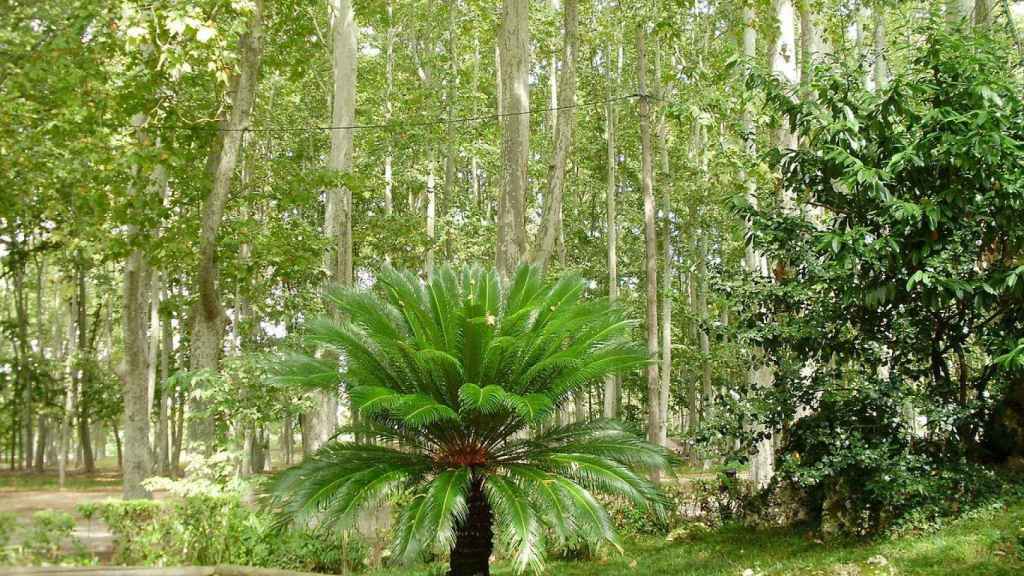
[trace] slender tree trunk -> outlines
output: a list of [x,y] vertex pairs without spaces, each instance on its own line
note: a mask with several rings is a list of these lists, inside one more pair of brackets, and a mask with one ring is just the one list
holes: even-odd
[[701,356],[703,412],[702,419],[706,420],[710,417],[714,400],[714,392],[712,382],[712,371],[709,336],[706,326],[709,320],[708,307],[707,254],[706,242],[703,238],[699,243],[697,258],[697,313],[701,323],[699,330],[699,343]]
[[432,279],[435,259],[436,227],[436,187],[434,151],[432,147],[428,155],[428,167],[425,192],[426,198],[426,224],[425,228],[428,241],[428,246],[425,257],[424,270],[428,279]]
[[[688,431],[695,432],[699,426],[700,422],[700,414],[698,406],[698,397],[699,395],[698,384],[696,377],[689,380],[687,392],[688,414]],[[697,283],[696,274],[693,270],[687,273],[687,289],[688,307],[691,312],[695,313],[695,317],[699,318],[698,306]],[[690,341],[699,347],[699,320],[691,320],[690,325]],[[695,219],[691,219],[691,224],[694,220]]]
[[877,90],[881,90],[887,87],[889,80],[889,71],[887,57],[887,38],[884,9],[882,5],[878,4],[873,7],[872,14],[874,26],[873,39],[875,62],[873,71],[874,73],[874,83]]
[[[190,367],[192,371],[204,370],[214,372],[218,370],[226,319],[219,295],[217,257],[218,234],[231,188],[231,181],[238,163],[245,133],[256,97],[256,92],[262,57],[263,25],[263,0],[255,0],[246,31],[240,39],[238,72],[231,80],[231,108],[222,114],[219,124],[220,130],[208,157],[207,167],[212,185],[203,203],[199,246],[199,263],[197,279],[199,299],[194,308]],[[194,441],[205,444],[205,451],[212,450],[214,428],[212,418],[206,417],[191,430]],[[203,406],[197,403],[196,408],[202,410]]]
[[653,187],[653,165],[650,120],[650,96],[647,91],[646,30],[642,24],[638,29],[637,44],[637,71],[639,94],[639,116],[641,144],[641,184],[644,212],[645,272],[646,298],[646,326],[648,355],[653,362],[647,366],[648,441],[659,444],[661,401],[658,359],[659,355],[657,257],[656,211]]
[[12,235],[12,249],[15,305],[17,344],[17,365],[16,380],[21,399],[21,409],[19,413],[21,433],[21,459],[19,463],[29,469],[34,464],[33,451],[33,427],[34,413],[33,384],[29,374],[29,318],[25,292],[25,269],[27,257],[16,235]]
[[[154,406],[159,365],[159,357],[161,336],[159,310],[161,291],[161,281],[159,271],[151,268],[149,272],[150,280],[149,293],[149,318],[148,322],[149,334],[149,339],[147,377],[147,414],[152,415]],[[157,453],[155,437],[153,443],[154,448],[152,452]]]
[[[333,82],[332,125],[343,126],[355,124],[357,33],[354,11],[351,0],[330,0],[332,22],[332,66]],[[327,194],[327,205],[325,217],[325,233],[333,242],[326,255],[327,267],[332,282],[341,285],[351,285],[353,276],[352,233],[352,194],[346,186],[331,188]],[[332,436],[337,425],[338,399],[336,393],[323,392],[314,394],[316,406],[306,417],[303,429],[304,439],[304,455],[308,456],[324,444]],[[331,171],[341,174],[351,171],[353,156],[353,135],[351,130],[332,130],[330,136],[331,144],[326,167]]]
[[85,472],[91,474],[95,472],[95,460],[92,448],[89,425],[90,407],[88,394],[91,388],[92,364],[92,348],[89,337],[87,318],[87,300],[85,266],[82,256],[78,255],[76,259],[76,287],[77,291],[76,310],[78,364],[76,371],[78,375],[77,380],[78,398],[77,423],[80,447],[82,451],[82,465]]
[[528,180],[529,138],[529,43],[528,0],[503,0],[502,17],[499,34],[500,66],[499,64],[501,131],[503,176],[498,205],[497,228],[496,267],[502,278],[509,278],[526,252],[525,207]]
[[[615,106],[612,100],[617,93],[617,75],[612,74],[611,51],[610,47],[607,51],[606,74],[606,82],[609,95],[606,107],[607,165],[606,186],[607,248],[608,283],[609,299],[613,301],[618,298],[618,239],[616,167],[617,163]],[[603,416],[610,419],[618,417],[621,401],[621,379],[617,376],[610,376],[605,379],[604,389]],[[622,47],[618,47],[618,67],[622,66]]]
[[34,470],[38,473],[43,473],[45,466],[45,457],[47,444],[49,440],[49,426],[47,417],[40,415],[38,419],[37,432],[36,436],[37,440],[34,455]]
[[[390,123],[393,110],[392,98],[394,78],[394,48],[396,32],[394,25],[393,6],[392,0],[388,0],[386,8],[388,23],[388,28],[386,32],[385,81],[385,122]],[[384,170],[385,182],[384,199],[386,216],[391,216],[393,212],[393,157],[391,140],[389,137],[387,147]]]
[[[662,225],[663,263],[661,297],[661,352],[659,410],[659,444],[664,446],[667,442],[669,401],[671,396],[672,353],[673,253],[672,244],[671,185],[667,119],[663,113],[659,118],[658,133],[662,196]],[[655,53],[655,96],[660,102],[665,100],[661,83],[661,51],[659,46]]]
[[175,391],[168,383],[170,372],[171,349],[173,345],[173,330],[171,318],[167,317],[161,323],[161,329],[162,341],[160,347],[160,369],[159,380],[161,384],[160,402],[156,441],[157,470],[162,475],[169,475],[171,471],[170,464],[170,448],[169,444],[170,418]]
[[450,576],[489,576],[489,559],[493,551],[493,515],[489,504],[484,494],[482,478],[474,478],[471,483],[468,499],[468,511],[464,520],[457,525],[455,544],[449,560]]
[[74,367],[67,357],[75,340],[74,305],[73,297],[68,306],[68,323],[64,346],[64,354],[67,371],[65,379],[67,386],[65,390],[63,411],[59,429],[58,464],[58,483],[60,491],[64,489],[67,470],[71,428],[71,421],[74,409],[73,382],[73,375]]
[[[454,0],[448,3],[448,76],[446,84],[446,102],[447,120],[445,140],[446,148],[444,171],[444,195],[441,202],[441,210],[442,222],[446,222],[449,211],[455,202],[457,148],[456,125],[454,121],[458,79],[458,62],[456,40],[456,26],[458,2]],[[444,252],[447,257],[450,253],[450,236],[446,235]]]
[[[557,112],[554,131],[555,147],[552,162],[549,169],[548,188],[541,225],[540,236],[533,261],[544,269],[562,232],[562,208],[567,166],[571,151],[575,121],[576,61],[578,49],[577,34],[578,21],[576,0],[565,0],[563,7],[563,23],[564,37],[561,76],[558,82],[557,103]],[[555,77],[553,69],[551,77]]]

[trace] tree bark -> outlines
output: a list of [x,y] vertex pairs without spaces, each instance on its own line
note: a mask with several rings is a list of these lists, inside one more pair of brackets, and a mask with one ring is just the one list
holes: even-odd
[[29,319],[25,291],[25,269],[28,256],[15,233],[12,237],[12,252],[17,341],[17,369],[16,376],[17,388],[21,397],[21,409],[19,413],[21,433],[21,459],[19,464],[29,469],[34,464],[33,451],[33,405],[33,387],[28,368],[30,351],[28,340]]
[[[618,75],[612,73],[611,48],[607,50],[606,75],[606,82],[609,95],[606,107],[607,139],[606,209],[608,285],[609,299],[613,301],[618,298],[618,236],[616,168],[617,164],[615,107],[612,99],[616,95]],[[608,376],[604,383],[603,417],[611,419],[618,417],[621,403],[621,379],[617,376]],[[622,65],[622,49],[621,44],[618,48],[618,73]]]
[[[332,60],[333,94],[331,122],[333,126],[346,126],[354,124],[357,74],[357,32],[354,11],[351,0],[329,0],[332,20]],[[325,235],[333,242],[326,255],[327,265],[331,281],[339,285],[351,285],[353,276],[352,231],[352,194],[346,186],[337,186],[328,191],[325,218]],[[319,448],[332,436],[337,425],[338,400],[336,392],[319,392],[314,394],[315,406],[304,420],[303,437],[304,456],[308,456]],[[327,169],[340,175],[351,171],[353,156],[353,135],[351,130],[332,130],[330,136],[330,149],[327,160]]]
[[641,183],[644,211],[644,223],[647,349],[652,363],[648,365],[646,372],[647,379],[648,439],[651,443],[659,444],[661,401],[659,371],[659,355],[657,257],[656,211],[653,187],[653,165],[650,120],[650,96],[647,91],[646,29],[640,24],[637,39],[637,70],[639,94],[639,117],[641,144]]
[[[124,366],[122,372],[124,416],[124,479],[123,493],[125,499],[150,498],[150,492],[140,484],[149,474],[149,415],[147,409],[147,382],[146,299],[146,265],[142,250],[136,247],[129,256],[124,269],[123,321],[124,353]],[[139,231],[133,230],[128,233],[135,236]]]
[[[576,61],[578,49],[577,32],[578,23],[577,8],[577,0],[565,0],[563,7],[563,32],[564,36],[561,75],[557,83],[557,112],[554,131],[555,147],[552,162],[549,168],[548,189],[541,225],[541,235],[533,261],[544,269],[554,250],[562,231],[562,208],[567,165],[571,151],[575,121]],[[552,78],[556,77],[553,69]]]
[[525,219],[525,204],[528,179],[529,139],[529,43],[528,0],[503,0],[502,17],[499,34],[500,63],[499,68],[500,83],[501,145],[503,165],[503,176],[498,205],[497,224],[496,269],[503,278],[510,277],[526,252]]
[[873,40],[875,61],[873,69],[874,82],[876,90],[881,90],[887,87],[889,80],[889,71],[887,59],[887,37],[884,10],[881,5],[876,5],[872,11],[872,16],[874,25],[873,36]]
[[[393,5],[392,0],[387,0],[386,10],[388,23],[388,27],[386,32],[385,51],[385,123],[390,123],[393,111],[392,96],[394,80],[394,48],[396,32],[394,25]],[[384,192],[385,214],[390,217],[393,212],[393,156],[391,139],[389,137],[387,147],[384,169],[385,187]]]
[[161,384],[160,403],[156,441],[157,470],[162,475],[169,475],[171,471],[169,438],[170,434],[170,416],[175,392],[168,384],[170,373],[171,348],[173,347],[173,336],[171,318],[165,318],[161,324],[161,340],[159,361],[160,365],[159,380]]
[[468,499],[468,512],[465,519],[456,527],[456,541],[449,560],[450,576],[489,576],[489,559],[493,551],[493,514],[484,494],[482,478],[474,478],[471,483]]
[[76,368],[77,378],[77,387],[79,391],[77,417],[77,425],[80,445],[82,452],[82,466],[85,472],[90,474],[95,472],[96,468],[89,428],[89,411],[88,393],[90,389],[92,370],[92,352],[88,330],[86,281],[83,257],[79,254],[76,258],[76,288],[77,292],[76,303],[77,342],[78,360]]
[[[662,225],[663,263],[661,297],[661,356],[659,406],[659,445],[666,446],[668,433],[668,412],[671,389],[672,361],[672,346],[673,260],[672,235],[670,162],[669,153],[667,119],[663,113],[659,119],[658,132],[662,196]],[[661,83],[661,50],[658,46],[655,53],[655,70],[654,94],[660,103],[665,100]]]
[[[222,350],[226,318],[220,299],[218,284],[217,253],[218,234],[231,188],[231,183],[239,158],[255,99],[262,54],[263,26],[262,0],[255,0],[246,29],[239,42],[240,57],[237,71],[231,80],[230,99],[233,106],[222,114],[219,123],[220,130],[208,157],[207,168],[211,181],[211,187],[203,202],[197,279],[199,299],[193,310],[193,330],[191,344],[191,370],[217,371]],[[214,431],[212,419],[207,417],[195,425],[191,430],[194,441],[205,444],[205,449],[210,451]],[[197,403],[196,410],[203,410],[203,406]]]
[[[63,410],[58,433],[58,485],[60,490],[64,490],[67,469],[71,428],[71,421],[74,409],[74,398],[72,392],[73,387],[71,374],[66,374],[65,380],[68,384],[64,392]],[[74,318],[74,305],[73,298],[68,304],[68,321],[65,338],[65,357],[75,340],[75,323],[70,319]],[[75,369],[67,362],[69,372]]]

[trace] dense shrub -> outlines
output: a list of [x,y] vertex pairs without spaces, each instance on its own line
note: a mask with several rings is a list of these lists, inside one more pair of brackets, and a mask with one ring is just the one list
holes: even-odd
[[[0,514],[0,565],[76,565],[91,564],[95,562],[95,558],[88,554],[81,542],[73,535],[74,521],[70,514],[58,511],[44,510],[35,513],[27,526],[19,527],[14,514]],[[13,545],[15,533],[19,535],[20,545]]]
[[367,547],[358,536],[321,529],[278,531],[270,515],[249,509],[237,495],[191,495],[172,501],[111,501],[80,506],[80,510],[87,518],[98,517],[109,526],[116,539],[115,562],[133,565],[205,565],[230,564],[333,573],[340,573],[361,569],[367,561]]

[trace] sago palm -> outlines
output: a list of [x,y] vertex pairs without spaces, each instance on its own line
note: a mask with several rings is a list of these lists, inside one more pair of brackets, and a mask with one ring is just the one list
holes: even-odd
[[645,365],[647,355],[627,337],[635,323],[607,299],[583,299],[585,281],[569,274],[552,283],[544,282],[538,268],[523,266],[505,287],[493,271],[467,267],[458,274],[444,267],[426,284],[413,274],[387,268],[378,276],[374,293],[340,287],[327,295],[332,315],[311,323],[305,340],[314,354],[289,356],[279,374],[283,380],[334,390],[346,389],[359,422],[343,431],[357,440],[331,442],[273,480],[269,501],[284,522],[350,527],[364,509],[390,502],[401,502],[392,550],[393,557],[412,561],[430,550],[450,552],[450,571],[454,576],[486,575],[496,536],[520,571],[541,569],[545,547],[582,543],[619,545],[608,514],[593,494],[604,493],[628,499],[640,507],[660,507],[663,498],[645,475],[667,466],[669,453],[638,438],[613,421],[599,421],[552,426],[552,417],[572,395],[606,376]]

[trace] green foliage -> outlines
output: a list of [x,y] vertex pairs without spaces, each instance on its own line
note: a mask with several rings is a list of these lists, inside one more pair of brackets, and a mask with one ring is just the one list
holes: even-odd
[[77,538],[73,536],[74,520],[69,513],[57,511],[45,510],[34,513],[31,522],[27,529],[22,535],[22,551],[17,563],[40,564],[72,564],[91,563],[92,559]]
[[17,520],[13,513],[5,512],[0,514],[0,565],[9,563],[13,556],[13,550],[10,549],[12,535],[17,526]]
[[752,244],[772,262],[773,279],[755,279],[754,289],[739,288],[750,298],[745,320],[752,330],[745,336],[764,351],[764,360],[773,368],[774,386],[746,391],[746,421],[733,421],[750,431],[752,420],[783,436],[781,477],[807,490],[827,528],[861,534],[890,526],[906,513],[923,507],[950,510],[983,492],[988,474],[966,461],[1001,460],[1021,447],[999,450],[982,440],[995,405],[1021,384],[1020,368],[1011,361],[1024,318],[1024,293],[1016,278],[1024,253],[1024,227],[1018,213],[1024,206],[1024,105],[1016,60],[1005,45],[989,36],[931,24],[919,32],[929,40],[888,87],[867,91],[858,72],[832,63],[818,68],[808,89],[814,96],[797,99],[774,79],[760,79],[769,102],[801,137],[799,149],[771,152],[767,159],[782,172],[777,188],[762,191],[757,207],[741,208],[753,224]]
[[167,502],[155,501],[113,501],[85,504],[78,508],[86,518],[98,517],[109,527],[115,538],[115,562],[127,565],[161,566],[172,565],[207,565],[228,564],[331,573],[342,573],[363,568],[367,557],[367,548],[357,536],[321,529],[306,528],[281,533],[274,529],[272,516],[248,508],[236,494],[215,495],[191,495]]
[[[538,269],[524,265],[507,285],[492,271],[468,266],[459,273],[441,267],[426,284],[413,274],[386,268],[376,279],[375,293],[341,287],[328,294],[328,306],[336,315],[310,323],[305,341],[313,355],[289,356],[279,372],[284,381],[334,389],[343,381],[361,421],[340,433],[355,435],[356,441],[333,441],[295,468],[280,473],[269,488],[269,504],[285,524],[350,527],[361,511],[398,498],[410,498],[397,519],[393,557],[410,562],[432,551],[449,552],[456,544],[459,527],[470,515],[486,513],[466,503],[483,499],[494,514],[495,533],[519,570],[540,570],[547,543],[556,548],[580,540],[596,548],[603,543],[619,546],[610,517],[592,493],[617,494],[640,510],[663,509],[663,497],[644,475],[666,467],[671,459],[666,451],[643,442],[618,423],[605,421],[552,426],[548,417],[574,395],[607,376],[645,365],[645,353],[627,339],[634,322],[606,299],[584,300],[585,282],[570,274],[546,283]],[[328,358],[340,364],[330,379]]]

